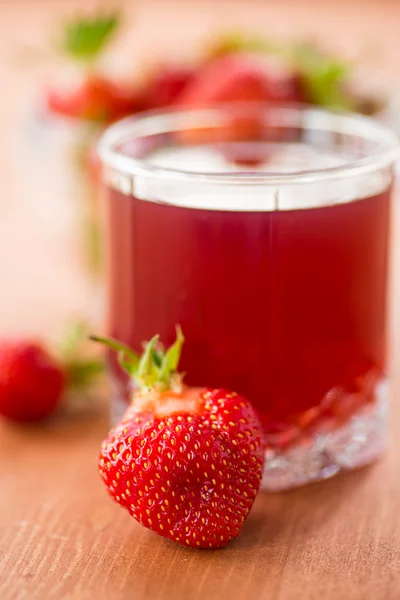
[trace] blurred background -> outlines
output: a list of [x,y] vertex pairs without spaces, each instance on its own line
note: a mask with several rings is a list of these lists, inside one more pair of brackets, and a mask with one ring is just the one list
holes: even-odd
[[[52,343],[59,339],[69,318],[87,321],[91,332],[101,332],[103,299],[102,240],[100,231],[99,166],[95,150],[98,137],[108,124],[124,115],[177,102],[190,89],[192,101],[200,96],[198,82],[224,55],[232,56],[229,69],[224,66],[201,93],[208,99],[236,99],[251,81],[254,99],[300,101],[372,114],[400,132],[400,0],[0,0],[0,336],[42,337]],[[96,582],[111,581],[112,589],[144,589],[146,563],[139,556],[151,557],[150,588],[162,594],[171,584],[171,559],[155,569],[147,538],[135,537],[140,548],[137,570],[129,528],[108,501],[97,476],[94,458],[110,423],[104,410],[90,427],[84,418],[50,423],[47,429],[17,429],[0,419],[0,434],[3,502],[7,509],[1,511],[4,549],[13,548],[4,564],[12,586],[22,585],[41,595],[49,576],[59,586],[72,584],[74,570]],[[337,577],[341,556],[355,582],[370,582],[369,569],[379,583],[383,563],[390,579],[398,566],[395,491],[398,453],[397,448],[369,482],[361,471],[358,489],[366,497],[364,513],[358,491],[339,503],[340,490],[348,491],[351,479],[339,479],[336,487],[310,488],[310,498],[317,499],[318,516],[313,534],[304,519],[310,515],[307,495],[300,496],[291,514],[292,495],[282,502],[283,517],[278,516],[279,499],[269,502],[271,530],[266,518],[266,545],[262,538],[265,505],[261,505],[252,530],[256,533],[254,582],[269,563],[273,571],[281,569],[282,553],[276,549],[282,527],[299,540],[304,532],[306,543],[290,555],[310,557],[310,545],[320,536],[320,564],[313,573],[324,587],[330,543],[333,547],[331,576],[335,582],[347,586],[350,579]],[[225,573],[248,596],[247,578],[242,576],[252,547],[245,537],[236,562],[220,554],[220,571],[209,570],[209,579],[215,591],[215,574]],[[400,313],[392,295],[391,341],[395,343],[393,366],[396,389],[400,390]],[[84,383],[97,368],[96,361],[76,362],[73,339],[66,353],[68,372]],[[192,570],[186,579],[203,584],[206,574],[204,558],[175,563],[181,592],[181,571]],[[395,202],[392,256],[400,256],[400,204]],[[360,544],[360,532],[365,532],[365,554],[355,553],[354,539]],[[399,260],[392,264],[396,290],[400,289]],[[33,385],[34,399],[43,404],[41,385]],[[342,511],[342,528],[331,517],[338,508]],[[288,585],[298,581],[298,563],[291,578],[288,574]],[[96,402],[89,399],[87,417],[92,418]],[[154,556],[155,562],[166,557],[163,546]],[[120,575],[119,564],[125,562],[128,574]],[[373,519],[387,519],[380,529]],[[92,549],[92,541],[98,537],[101,543]],[[251,56],[250,61],[241,62],[241,55]],[[108,525],[115,527],[114,542]],[[274,555],[269,557],[271,538]],[[50,562],[41,559],[47,551]],[[79,418],[83,414],[77,401]]]
[[85,0],[1,0],[0,7],[1,136],[0,141],[0,274],[1,280],[0,333],[22,333],[52,335],[59,330],[62,320],[72,314],[83,314],[96,321],[101,313],[101,283],[94,272],[96,235],[91,224],[93,201],[82,196],[98,193],[87,171],[78,173],[71,149],[74,144],[77,152],[88,139],[88,131],[82,132],[89,120],[91,142],[84,148],[85,156],[93,157],[91,144],[104,124],[96,119],[77,118],[67,112],[80,111],[59,91],[70,79],[76,82],[79,62],[65,52],[65,23],[73,23],[79,18],[120,13],[118,25],[101,52],[101,73],[114,81],[121,81],[132,96],[132,102],[141,104],[144,90],[151,88],[151,81],[167,67],[194,70],[221,41],[258,40],[290,46],[294,42],[306,42],[323,49],[332,60],[351,64],[360,90],[373,90],[384,104],[395,97],[400,81],[399,1],[395,0],[196,0],[91,1]]

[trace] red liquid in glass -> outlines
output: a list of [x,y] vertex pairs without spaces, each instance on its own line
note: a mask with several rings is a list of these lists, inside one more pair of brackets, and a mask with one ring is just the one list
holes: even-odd
[[130,197],[110,189],[107,197],[109,261],[109,288],[108,333],[140,350],[142,342],[157,332],[167,345],[175,339],[175,324],[180,323],[186,338],[181,365],[187,384],[230,388],[246,395],[258,409],[267,432],[288,424],[300,422],[306,412],[319,405],[329,391],[339,386],[350,393],[359,392],[362,403],[371,400],[361,382],[372,373],[375,381],[384,374],[386,341],[385,330],[386,307],[387,249],[390,196],[389,191],[343,204],[318,208],[269,212],[234,212],[189,208],[156,203]]

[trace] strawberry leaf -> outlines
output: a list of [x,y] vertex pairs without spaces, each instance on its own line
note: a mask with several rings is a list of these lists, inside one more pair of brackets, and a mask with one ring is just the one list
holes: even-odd
[[96,357],[88,357],[85,346],[87,341],[87,326],[85,322],[81,321],[76,321],[68,324],[58,346],[58,353],[66,375],[69,387],[81,389],[87,387],[94,382],[104,371],[104,361]]
[[68,381],[70,386],[76,389],[81,389],[86,387],[95,379],[104,372],[104,366],[103,361],[96,359],[90,359],[86,360],[80,360],[72,361],[67,365]]
[[119,365],[126,373],[132,377],[135,374],[139,360],[137,356],[132,356],[129,352],[129,355],[126,350],[120,350],[117,355]]
[[176,328],[176,340],[166,352],[159,343],[159,336],[155,335],[151,340],[144,345],[144,349],[140,358],[132,349],[114,339],[95,336],[90,336],[91,340],[99,342],[114,350],[118,353],[118,360],[120,365],[141,389],[146,389],[167,390],[173,388],[182,381],[182,377],[177,371],[181,353],[184,337],[181,329],[178,325]]
[[114,13],[107,15],[100,15],[93,17],[84,17],[68,22],[65,26],[61,43],[62,49],[70,56],[77,60],[90,62],[97,58],[104,48],[109,42],[117,30],[120,23],[120,17],[119,13]]
[[99,342],[105,345],[111,349],[117,352],[118,358],[118,362],[121,367],[126,373],[132,377],[135,375],[138,368],[139,362],[139,357],[131,348],[120,342],[111,338],[107,338],[95,336],[88,336],[93,341]]
[[214,57],[222,56],[228,54],[240,52],[273,52],[276,46],[262,39],[239,32],[232,32],[225,35],[211,48],[211,56]]
[[59,351],[63,360],[67,361],[72,359],[81,349],[83,341],[87,339],[87,329],[86,324],[82,321],[77,321],[67,326],[65,331],[62,336],[59,346]]
[[154,348],[153,350],[153,354],[152,356],[154,363],[158,369],[160,369],[162,364],[163,358],[164,355],[162,350]]
[[153,387],[159,378],[159,370],[154,361],[155,348],[160,337],[156,334],[146,345],[138,366],[136,376],[139,383],[149,388]]
[[177,370],[180,359],[182,347],[184,342],[184,337],[180,326],[176,326],[176,340],[174,343],[167,351],[164,355],[160,371],[160,381],[169,381],[171,375],[175,373]]
[[297,69],[302,77],[308,101],[316,104],[333,108],[349,109],[352,108],[352,100],[349,94],[346,92],[344,84],[348,76],[351,69],[350,64],[328,55],[324,53],[313,44],[304,43],[294,45],[289,52],[289,57],[292,63]]

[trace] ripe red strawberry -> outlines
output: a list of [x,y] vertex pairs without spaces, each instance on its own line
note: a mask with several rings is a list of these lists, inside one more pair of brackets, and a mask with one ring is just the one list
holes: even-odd
[[144,526],[185,546],[205,548],[221,548],[238,536],[253,504],[260,485],[264,460],[264,444],[259,420],[248,400],[238,394],[221,389],[191,388],[185,386],[176,371],[183,339],[179,328],[176,343],[166,352],[156,348],[158,336],[148,342],[141,360],[129,349],[111,340],[96,338],[119,351],[120,364],[134,377],[138,389],[122,421],[112,430],[102,444],[99,461],[99,470],[110,495]]
[[[233,104],[252,102],[262,103],[291,102],[298,100],[296,77],[294,73],[288,70],[282,65],[275,65],[266,62],[264,58],[254,55],[241,53],[226,55],[206,63],[199,70],[176,100],[176,104],[184,107],[193,108],[222,103]],[[179,140],[188,143],[209,143],[211,138],[217,142],[222,141],[258,140],[266,137],[267,125],[264,112],[263,118],[257,110],[240,115],[233,113],[230,122],[226,122],[224,127],[219,130],[200,128],[185,130],[176,134]],[[256,156],[242,157],[236,156],[229,152],[228,158],[237,164],[252,167],[257,167],[261,163]]]
[[65,384],[65,375],[62,366],[39,344],[35,342],[22,341],[5,341],[0,344],[0,414],[17,421],[39,421],[54,411],[57,406]]
[[226,55],[206,63],[192,79],[178,97],[177,102],[182,105],[197,106],[215,102],[257,101],[262,102],[274,101],[291,102],[299,100],[299,87],[295,73],[286,69],[281,65],[266,64],[264,59],[257,56],[239,53]]
[[77,82],[67,81],[65,87],[51,86],[46,95],[47,106],[50,111],[66,116],[92,121],[109,122],[132,113],[138,109],[138,97],[136,91],[123,86],[100,74],[99,64],[110,42],[118,32],[123,17],[118,10],[109,7],[100,10],[89,16],[85,14],[79,15],[63,23],[58,34],[58,47],[62,52],[64,57],[68,57],[70,63],[78,65],[83,78]]
[[[271,89],[272,94],[271,98],[279,99],[288,102],[302,102],[349,110],[359,109],[358,112],[363,112],[362,107],[366,110],[372,106],[363,106],[363,98],[361,93],[354,95],[349,88],[349,76],[351,72],[350,64],[333,55],[326,52],[320,45],[302,41],[289,44],[278,44],[265,39],[241,34],[236,32],[220,38],[212,45],[208,54],[209,62],[224,56],[234,56],[246,54],[250,54],[258,59],[263,57],[277,61],[278,71],[271,72],[268,65],[268,71],[272,74],[276,73],[280,75]],[[367,101],[367,105],[372,104]]]
[[144,102],[146,109],[152,109],[171,105],[182,93],[191,81],[194,74],[193,70],[183,67],[175,67],[161,66],[148,80],[143,91]]
[[60,359],[51,353],[39,342],[20,339],[0,340],[0,415],[19,422],[26,422],[39,421],[51,415],[59,406],[62,395],[70,388],[81,390],[94,380],[103,370],[103,363],[96,358],[82,358],[78,355],[83,339],[87,339],[86,329],[80,323],[69,328],[60,351]]
[[47,106],[50,111],[62,115],[97,122],[109,122],[118,119],[135,112],[139,108],[135,92],[97,74],[83,79],[75,85],[70,84],[65,88],[50,88],[47,93]]

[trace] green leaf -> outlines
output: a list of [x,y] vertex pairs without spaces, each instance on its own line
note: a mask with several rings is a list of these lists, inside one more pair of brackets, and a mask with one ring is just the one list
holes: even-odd
[[154,351],[159,339],[159,335],[155,335],[146,345],[138,366],[137,373],[137,379],[143,384],[147,387],[153,387],[159,378],[159,370],[157,366],[154,361]]
[[67,382],[70,387],[81,388],[88,386],[96,380],[104,371],[104,361],[96,357],[85,357],[85,347],[88,338],[87,325],[84,321],[77,321],[68,324],[58,346],[58,354],[66,374]]
[[100,337],[91,335],[88,339],[101,343],[105,345],[111,349],[117,352],[118,357],[118,361],[121,367],[131,377],[135,375],[139,365],[139,358],[137,354],[128,346],[118,341],[111,338]]
[[152,356],[154,363],[158,369],[160,369],[163,359],[164,354],[161,350],[154,348],[153,350],[153,354]]
[[81,321],[76,321],[68,324],[59,344],[59,351],[62,359],[66,361],[75,356],[80,350],[84,342],[87,338],[87,326],[85,322]]
[[351,70],[351,63],[344,62],[321,51],[318,47],[313,44],[307,43],[296,44],[289,49],[288,56],[293,65],[299,72],[302,77],[308,101],[313,103],[331,108],[346,109],[352,109],[352,99],[345,89],[345,82]]
[[69,55],[77,60],[86,61],[92,61],[100,54],[116,32],[120,24],[120,14],[116,12],[108,15],[99,15],[91,17],[82,17],[69,22],[65,24],[61,45],[62,49]]
[[116,351],[122,351],[128,355],[134,357],[139,360],[135,352],[128,346],[112,338],[107,338],[93,335],[89,335],[89,339],[103,344]]
[[163,358],[163,359],[160,371],[160,381],[169,381],[171,374],[176,372],[179,364],[181,353],[182,348],[184,341],[184,337],[180,326],[177,326],[176,331],[176,340],[172,346],[168,349]]
[[137,384],[142,389],[146,389],[167,390],[176,385],[182,378],[177,372],[182,346],[184,341],[184,337],[181,329],[178,325],[176,328],[176,340],[168,350],[164,351],[162,347],[159,343],[159,336],[155,335],[151,340],[144,345],[144,349],[140,358],[132,349],[114,339],[95,336],[89,337],[94,341],[100,342],[118,353],[118,359],[121,366]]
[[120,350],[117,354],[118,363],[123,370],[130,376],[133,377],[136,372],[139,361],[139,358],[136,356],[134,357],[126,352],[126,350]]
[[68,381],[70,386],[76,388],[83,388],[87,386],[95,379],[104,372],[104,365],[103,361],[94,359],[83,361],[76,360],[67,364]]
[[262,39],[249,35],[245,34],[242,32],[230,32],[222,37],[213,47],[210,54],[214,57],[239,52],[271,52],[275,50],[275,45]]

